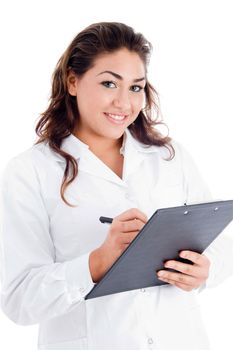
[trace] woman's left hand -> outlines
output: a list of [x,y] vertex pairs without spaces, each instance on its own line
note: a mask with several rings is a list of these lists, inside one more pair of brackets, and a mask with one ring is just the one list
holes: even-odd
[[210,262],[208,258],[204,255],[191,251],[182,251],[180,254],[181,257],[190,260],[195,264],[191,265],[174,260],[170,260],[165,262],[164,266],[182,272],[178,273],[165,270],[161,270],[157,272],[157,277],[161,280],[167,282],[180,288],[186,291],[190,291],[199,288],[207,279],[209,274]]

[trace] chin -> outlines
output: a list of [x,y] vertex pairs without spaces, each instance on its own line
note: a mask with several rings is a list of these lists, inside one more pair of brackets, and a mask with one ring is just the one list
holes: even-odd
[[120,129],[116,130],[106,130],[106,132],[104,132],[102,131],[101,135],[110,139],[116,140],[121,138],[123,136],[124,132],[127,127],[123,127],[125,128],[121,128],[121,131]]

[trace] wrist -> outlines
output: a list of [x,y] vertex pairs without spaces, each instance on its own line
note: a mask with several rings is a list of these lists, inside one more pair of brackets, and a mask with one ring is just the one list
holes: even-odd
[[92,279],[94,283],[96,283],[100,280],[103,275],[105,270],[104,265],[104,261],[103,257],[104,257],[101,247],[99,247],[91,252],[89,258],[89,266]]

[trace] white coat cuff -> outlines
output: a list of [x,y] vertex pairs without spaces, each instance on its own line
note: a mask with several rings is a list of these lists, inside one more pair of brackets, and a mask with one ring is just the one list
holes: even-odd
[[66,263],[66,268],[65,272],[66,276],[67,290],[68,300],[70,304],[82,301],[89,292],[94,286],[95,284],[92,279],[89,267],[89,258],[90,252],[85,254]]
[[223,265],[220,259],[220,262],[218,258],[219,257],[214,256],[214,254],[212,251],[208,250],[203,253],[209,260],[210,261],[209,274],[209,275],[207,279],[198,289],[198,294],[207,288],[215,287],[219,282],[218,274],[222,273],[221,272],[221,269],[223,269]]

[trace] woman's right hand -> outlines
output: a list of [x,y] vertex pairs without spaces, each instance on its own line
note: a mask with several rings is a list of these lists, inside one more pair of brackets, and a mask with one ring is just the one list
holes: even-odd
[[113,221],[109,228],[109,230],[106,238],[102,245],[91,253],[89,261],[91,275],[92,275],[93,282],[98,282],[107,271],[124,251],[137,235],[142,228],[148,220],[146,215],[137,208],[132,208],[122,213],[113,219]]

